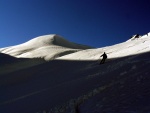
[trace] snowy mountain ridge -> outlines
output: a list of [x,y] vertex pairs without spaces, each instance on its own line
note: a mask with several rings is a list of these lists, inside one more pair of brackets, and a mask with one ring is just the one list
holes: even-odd
[[118,44],[110,46],[93,49],[92,48],[92,47],[74,43],[71,42],[66,40],[62,37],[58,35],[53,34],[51,35],[46,35],[37,37],[22,44],[14,46],[4,48],[0,48],[0,52],[11,55],[12,56],[20,58],[44,58],[45,60],[49,60],[57,58],[57,59],[84,60],[95,60],[99,58],[99,55],[105,52],[108,54],[109,58],[122,57],[126,56],[131,55],[137,54],[149,51],[150,47],[149,45],[150,41],[150,33],[147,34],[139,37],[140,38],[135,38],[135,35],[130,39],[125,42]]
[[88,49],[92,47],[78,44],[71,42],[70,42],[66,40],[62,37],[58,35],[53,34],[51,35],[46,35],[37,37],[26,42],[22,44],[14,46],[3,48],[0,49],[0,52],[11,55],[12,56],[20,58],[44,58],[46,60],[50,60],[56,58],[60,56],[74,52],[79,51],[83,49]]
[[102,47],[103,48],[90,49],[84,50],[77,52],[67,55],[60,57],[57,59],[69,60],[67,59],[74,60],[94,60],[99,59],[99,56],[104,53],[105,51],[107,55],[108,53],[108,59],[117,58],[133,55],[134,55],[147,52],[150,51],[150,33],[146,34],[148,35],[144,35],[139,38],[134,38],[134,36],[130,39],[125,42],[124,42],[110,46]]

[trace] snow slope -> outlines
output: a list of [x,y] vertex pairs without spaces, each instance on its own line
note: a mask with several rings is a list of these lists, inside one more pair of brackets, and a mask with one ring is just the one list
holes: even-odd
[[4,74],[13,72],[19,70],[31,67],[45,62],[43,59],[37,58],[32,59],[24,58],[19,58],[19,59],[15,57],[13,57],[9,55],[2,53],[0,53],[0,60],[1,58],[0,63],[0,74]]
[[118,44],[110,46],[94,49],[89,49],[81,51],[71,54],[60,57],[57,59],[62,59],[66,60],[70,59],[71,60],[95,60],[99,59],[99,56],[105,52],[106,52],[106,53],[110,59],[115,58],[123,57],[127,56],[134,55],[147,52],[150,50],[150,32],[149,35],[145,35],[137,39],[131,39],[133,40],[129,39],[128,41]]
[[[66,40],[62,37],[58,35],[54,34],[50,35],[46,35],[37,37],[22,44],[14,46],[2,48],[0,48],[0,52],[14,57],[15,58],[25,58],[19,62],[14,62],[8,65],[5,65],[2,67],[1,68],[0,74],[4,74],[19,70],[25,68],[31,67],[42,63],[44,62],[43,59],[47,61],[52,60],[56,58],[61,56],[79,51],[84,49],[88,49],[92,47],[84,45],[74,43]],[[30,58],[34,58],[34,60],[32,59]],[[6,59],[5,60],[6,62]]]
[[74,43],[70,42],[66,40],[62,37],[57,35],[43,35],[45,36],[40,36],[28,41],[28,42],[19,45],[3,48],[0,49],[0,52],[7,54],[20,58],[44,58],[46,60],[50,60],[66,54],[72,53],[80,50],[81,49],[87,49],[91,48],[91,47]]
[[[44,62],[40,64],[34,66],[3,74],[0,74],[0,113],[150,113],[150,81],[150,58],[150,51],[149,44],[150,36],[142,36],[141,38],[133,40],[129,40],[126,42],[119,44],[102,48],[84,50],[64,56],[56,59],[49,62]],[[106,63],[102,65],[98,65],[99,62],[97,61],[99,57],[105,50],[108,55],[108,59]],[[0,66],[0,71],[4,67]],[[19,67],[24,66],[22,63]],[[4,56],[1,52],[0,56]],[[0,58],[4,59],[7,57],[2,57]],[[7,65],[10,65],[11,60]],[[10,55],[6,58],[9,59]],[[21,61],[24,59],[20,59]]]

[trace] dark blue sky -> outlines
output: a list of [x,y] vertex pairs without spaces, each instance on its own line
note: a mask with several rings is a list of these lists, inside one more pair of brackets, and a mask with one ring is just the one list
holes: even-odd
[[107,46],[125,41],[129,38],[134,34],[138,33],[142,35],[150,31],[150,0],[0,0],[0,47],[4,47],[18,44],[23,43],[33,38],[41,35],[52,34],[58,34],[71,41],[77,43],[89,45],[95,47],[100,47]]

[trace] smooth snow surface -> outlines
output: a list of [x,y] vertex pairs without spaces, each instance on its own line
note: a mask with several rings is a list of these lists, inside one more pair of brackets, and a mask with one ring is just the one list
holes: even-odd
[[91,47],[74,43],[70,42],[66,40],[62,37],[57,35],[46,35],[38,37],[37,37],[33,39],[28,41],[28,42],[18,45],[4,48],[2,48],[0,50],[0,52],[14,56],[20,58],[44,58],[46,60],[50,60],[63,55],[75,52],[80,50],[81,49],[86,49],[91,48]]
[[81,51],[75,53],[60,57],[57,59],[62,59],[66,60],[70,59],[71,60],[94,60],[99,59],[99,56],[104,53],[105,51],[108,56],[108,58],[118,58],[127,56],[134,55],[142,53],[149,52],[150,48],[150,34],[149,36],[145,35],[137,39],[131,39],[133,40],[129,39],[128,41],[118,44],[114,45],[101,48],[94,49],[90,49]]
[[[86,46],[78,45],[69,42],[64,39],[60,38],[61,41],[58,42],[59,38],[54,41],[53,35],[44,36],[39,37],[29,41],[23,44],[15,46],[3,48],[0,49],[0,64],[0,113],[150,113],[150,81],[150,45],[150,35],[145,35],[137,39],[130,39],[125,42],[111,46],[100,48],[90,49]],[[108,58],[105,64],[99,65],[99,57],[103,52],[107,52]],[[47,62],[40,57],[50,60],[54,54],[58,56],[53,58],[53,60]],[[58,47],[59,51],[54,47]],[[71,49],[73,53],[69,53]],[[25,57],[23,58],[15,58],[17,57]],[[52,40],[48,42],[47,40]],[[62,53],[65,51],[67,53]],[[39,58],[34,58],[38,56]],[[53,55],[50,55],[51,52]],[[30,55],[30,59],[28,58]]]

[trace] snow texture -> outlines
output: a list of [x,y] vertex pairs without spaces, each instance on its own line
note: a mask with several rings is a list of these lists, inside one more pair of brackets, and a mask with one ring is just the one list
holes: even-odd
[[91,47],[74,43],[70,42],[66,40],[62,37],[57,35],[43,35],[45,36],[40,36],[28,41],[28,42],[19,45],[3,48],[0,49],[0,52],[14,56],[20,58],[44,58],[46,60],[50,60],[60,56],[78,51],[81,49],[86,49],[91,48]]

